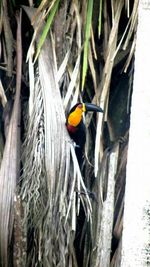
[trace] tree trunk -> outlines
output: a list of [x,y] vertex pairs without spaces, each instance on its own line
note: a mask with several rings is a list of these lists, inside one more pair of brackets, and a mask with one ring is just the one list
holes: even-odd
[[141,0],[139,4],[139,13],[137,34],[137,38],[135,58],[135,70],[132,101],[131,112],[131,123],[129,139],[129,144],[127,168],[126,188],[125,199],[125,206],[123,231],[122,256],[121,267],[140,267],[149,266],[150,262],[150,158],[149,154],[150,148],[150,71],[150,27],[149,29],[150,21],[150,1],[143,1]]

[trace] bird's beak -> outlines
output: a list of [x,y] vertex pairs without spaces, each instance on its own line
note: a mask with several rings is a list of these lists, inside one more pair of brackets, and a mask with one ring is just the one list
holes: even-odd
[[99,106],[89,103],[85,103],[83,109],[84,112],[88,111],[87,112],[89,111],[98,112],[103,112],[103,111]]

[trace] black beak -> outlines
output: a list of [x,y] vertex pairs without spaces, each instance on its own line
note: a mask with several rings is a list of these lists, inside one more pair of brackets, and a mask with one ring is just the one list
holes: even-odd
[[96,105],[89,103],[85,103],[86,112],[87,111],[99,112],[103,112],[103,110],[99,107]]

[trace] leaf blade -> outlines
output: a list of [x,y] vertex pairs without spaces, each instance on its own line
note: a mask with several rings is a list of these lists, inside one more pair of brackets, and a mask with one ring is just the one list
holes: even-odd
[[87,13],[85,29],[85,40],[84,45],[83,60],[82,77],[82,90],[83,90],[85,82],[86,75],[88,66],[88,52],[90,36],[90,32],[92,19],[93,9],[93,0],[89,0],[88,2]]

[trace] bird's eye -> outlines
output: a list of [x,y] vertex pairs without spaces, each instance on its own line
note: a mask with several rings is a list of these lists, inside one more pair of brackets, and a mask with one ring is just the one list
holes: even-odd
[[84,105],[80,104],[77,106],[77,107],[81,109],[82,109],[82,106]]

